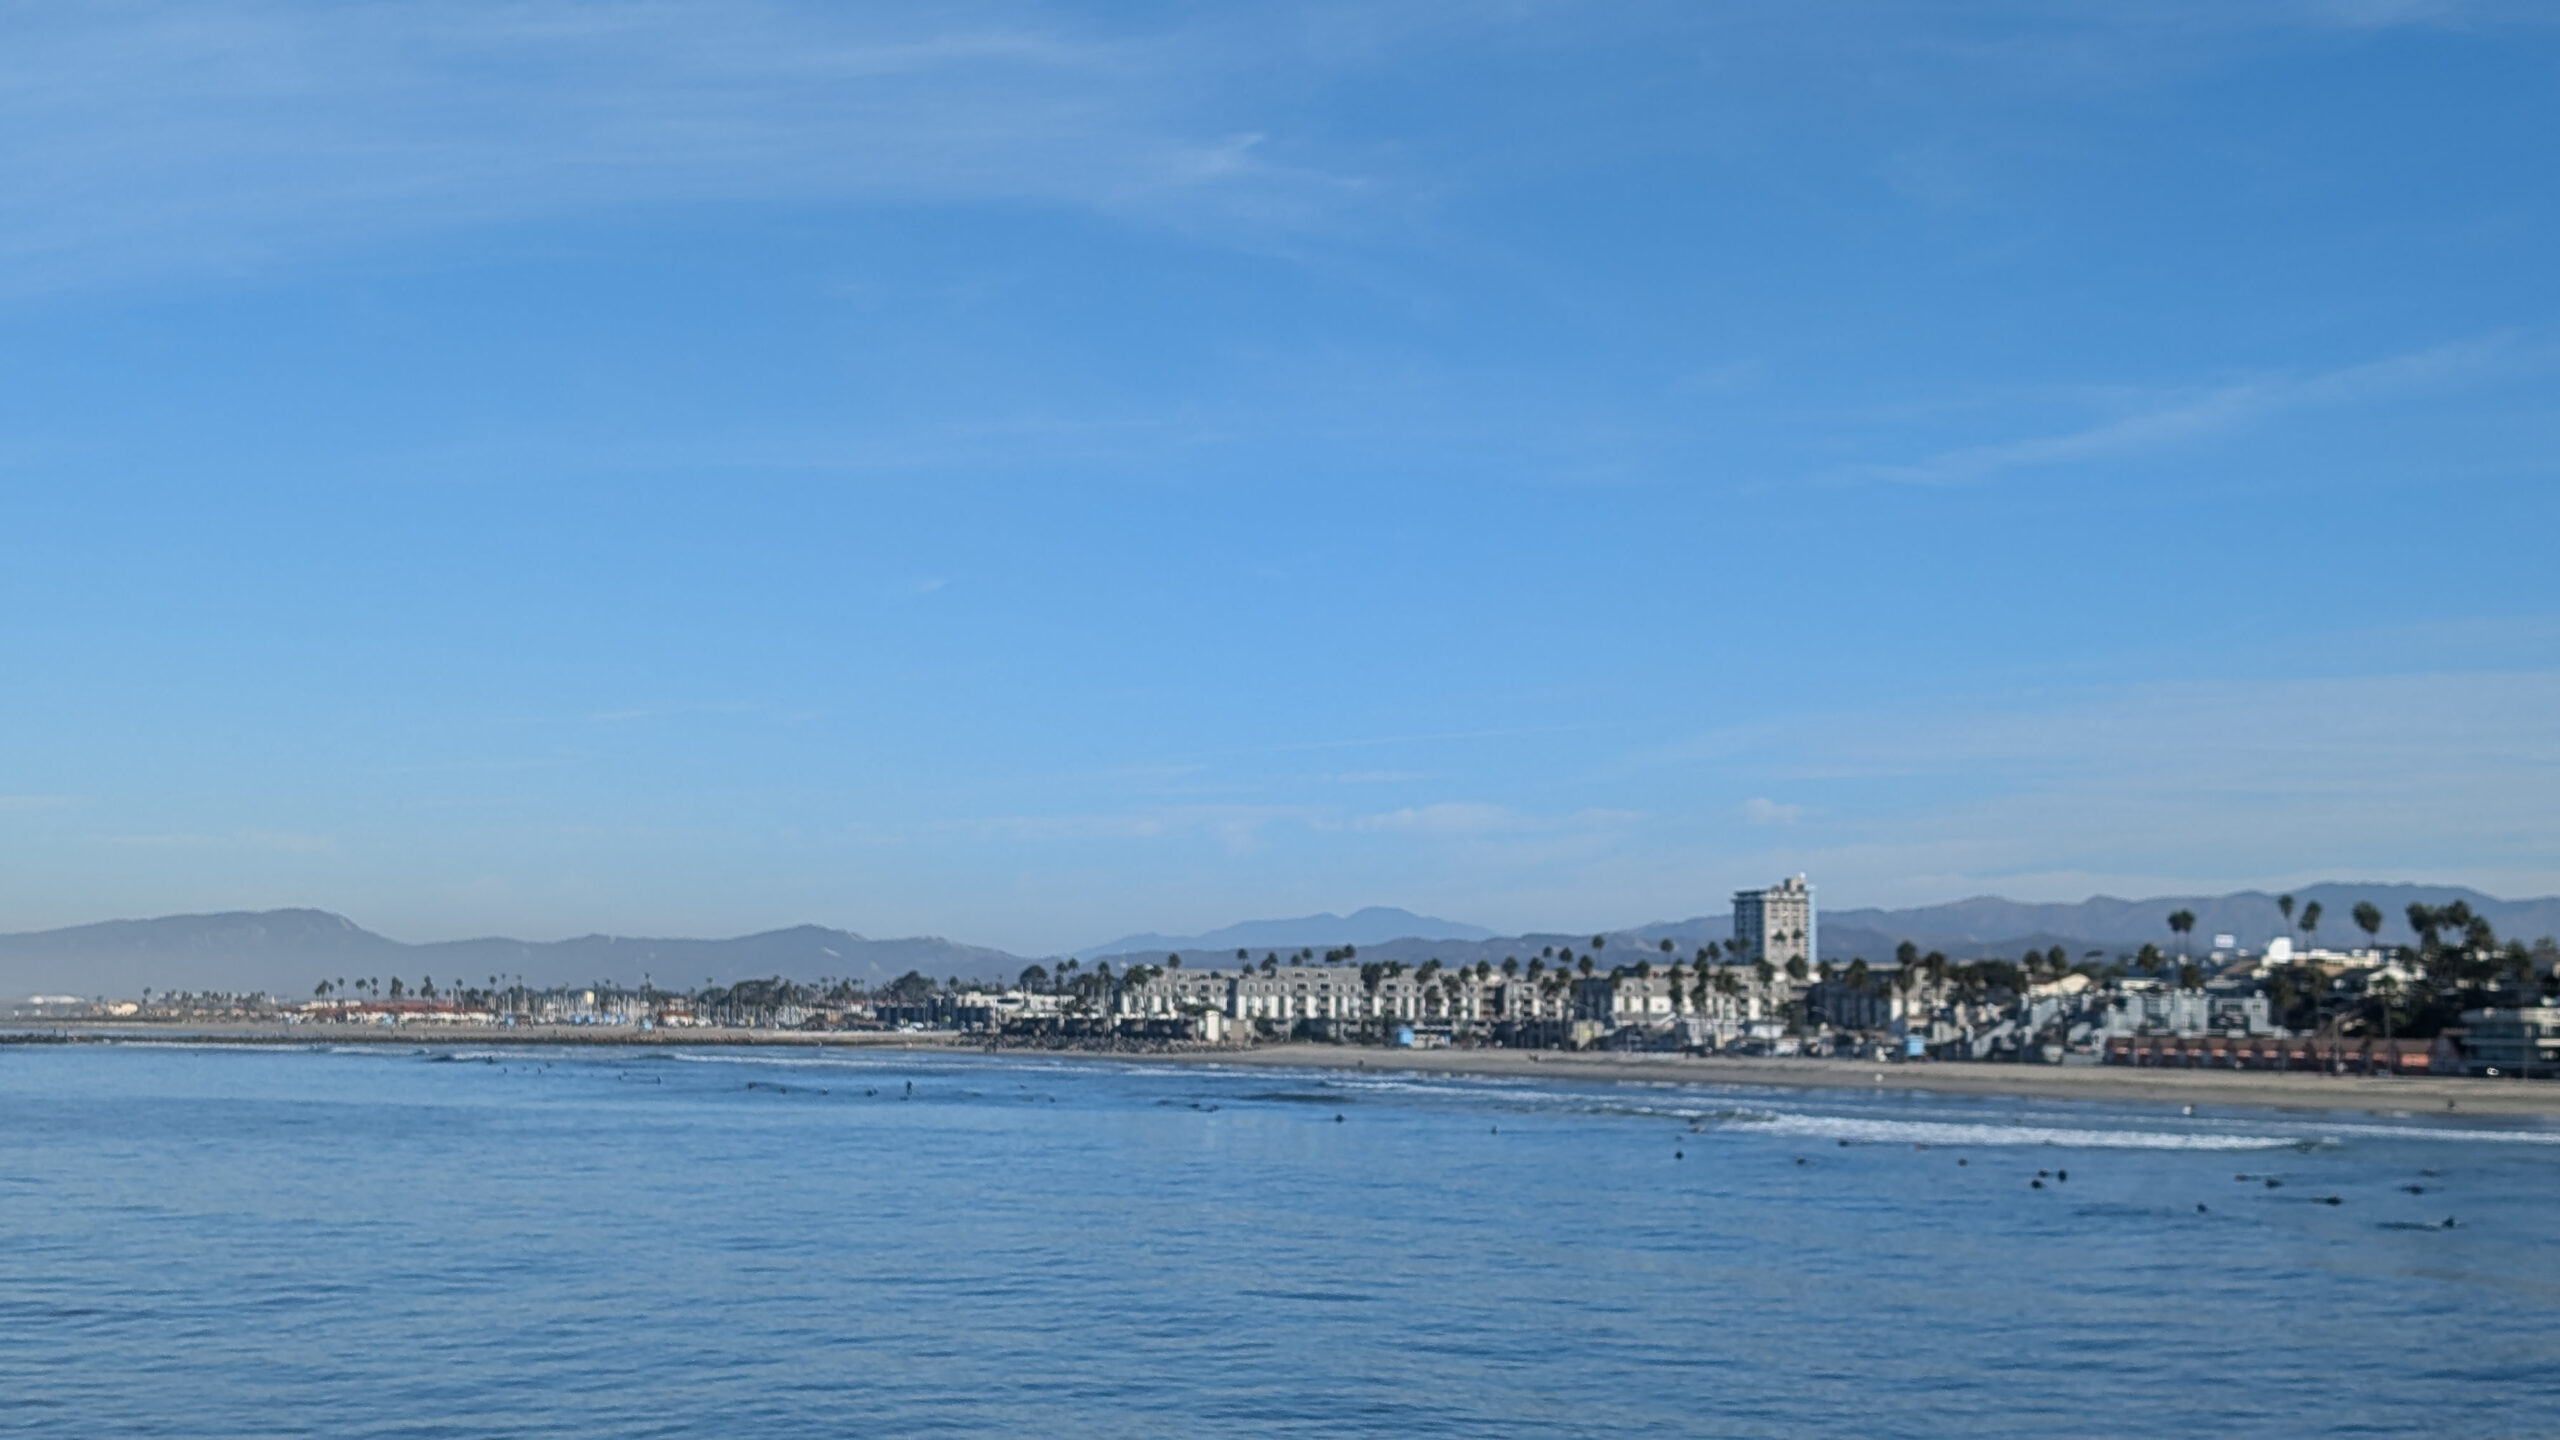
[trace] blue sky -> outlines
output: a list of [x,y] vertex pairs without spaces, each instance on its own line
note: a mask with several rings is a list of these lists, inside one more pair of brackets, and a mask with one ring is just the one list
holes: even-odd
[[2560,890],[2560,620],[2551,557],[2560,525],[2560,29],[2545,6],[2446,3],[949,5],[905,12],[749,3],[196,5],[0,6],[0,930],[192,909],[318,904],[398,936],[740,931],[808,921],[1049,951],[1146,930],[1388,902],[1496,927],[1577,929],[1710,912],[1733,887],[1807,869],[1832,905],[2401,878]]

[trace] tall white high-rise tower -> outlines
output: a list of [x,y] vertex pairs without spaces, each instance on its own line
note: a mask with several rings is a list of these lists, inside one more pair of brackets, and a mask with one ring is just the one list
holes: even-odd
[[1801,873],[1765,890],[1738,891],[1733,898],[1733,947],[1739,960],[1764,960],[1782,968],[1791,959],[1802,958],[1809,966],[1818,962],[1817,920],[1813,888]]

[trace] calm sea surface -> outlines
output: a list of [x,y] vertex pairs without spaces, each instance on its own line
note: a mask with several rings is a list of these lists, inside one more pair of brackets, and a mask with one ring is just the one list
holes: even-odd
[[2560,1127],[2530,1121],[2284,1114],[1867,1094],[1440,1079],[876,1053],[275,1051],[122,1045],[0,1048],[0,1431],[33,1436],[1147,1434],[2554,1435],[2560,1422]]

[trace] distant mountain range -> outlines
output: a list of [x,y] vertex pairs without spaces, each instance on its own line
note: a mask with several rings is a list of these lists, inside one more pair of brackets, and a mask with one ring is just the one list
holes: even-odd
[[[807,925],[728,939],[639,938],[595,935],[546,943],[493,938],[407,945],[327,911],[296,909],[119,921],[0,937],[0,998],[44,994],[135,997],[143,990],[265,990],[281,996],[308,995],[318,981],[365,976],[483,985],[493,976],[537,985],[650,980],[674,989],[780,974],[806,980],[840,976],[873,985],[914,969],[936,978],[1009,979],[1032,961],[1021,956],[935,937],[871,939],[849,931]],[[2289,929],[2271,892],[2032,904],[1987,897],[1907,909],[1850,908],[1820,914],[1821,959],[1886,961],[1902,939],[1956,958],[2015,956],[2027,948],[2122,953],[2147,941],[2174,948],[2165,917],[2182,908],[2198,917],[2189,945],[2201,951],[2224,933],[2255,950]],[[1587,953],[1594,937],[1584,933],[1500,936],[1479,926],[1373,906],[1351,914],[1248,922],[1194,936],[1135,935],[1076,953],[1081,959],[1158,962],[1173,954],[1195,967],[1233,963],[1236,949],[1265,954],[1356,945],[1362,958],[1455,964],[1532,957],[1551,947]],[[2463,900],[2507,937],[2560,936],[2560,897],[2508,901],[2462,887],[2325,882],[2295,890],[2297,906],[2317,900],[2324,909],[2316,940],[2341,948],[2365,942],[2350,916],[2357,901],[2371,901],[2384,912],[2383,943],[2409,943],[2405,907]],[[1730,934],[1730,917],[1714,915],[1608,931],[1601,962],[1659,954],[1665,939],[1681,957]]]
[[[1820,914],[1823,948],[1831,954],[1850,936],[1871,946],[1884,936],[1883,955],[1901,938],[1954,955],[1968,951],[2003,953],[2038,941],[2115,950],[2151,942],[2174,948],[2165,917],[2182,908],[2197,916],[2189,945],[2208,949],[2215,934],[2232,934],[2243,946],[2257,951],[2275,936],[2292,934],[2299,943],[2303,932],[2287,924],[2274,892],[2252,890],[2217,896],[2177,896],[2131,901],[2104,896],[2069,904],[2029,904],[1988,897],[1904,910],[1844,909]],[[2404,912],[2412,902],[2440,906],[2458,899],[2489,920],[2502,936],[2532,939],[2560,934],[2560,897],[2506,901],[2464,887],[2374,883],[2321,883],[2293,890],[2297,920],[2306,904],[2317,901],[2324,911],[2314,938],[2322,945],[2345,950],[2368,942],[2351,918],[2354,905],[2367,900],[2383,911],[2384,923],[2378,937],[2385,944],[2414,943]]]
[[[2185,908],[2198,918],[2188,945],[2207,950],[2216,934],[2229,934],[2254,951],[2279,934],[2303,934],[2287,925],[2273,892],[2247,891],[2217,896],[2172,896],[2138,900],[2098,897],[2074,903],[2024,903],[1989,896],[1909,909],[1849,908],[1819,914],[1820,959],[1887,961],[1903,940],[1958,958],[2007,957],[2060,945],[2077,957],[2094,948],[2111,955],[2136,949],[2147,940],[2173,951],[2176,939],[2165,923],[2169,913]],[[1447,965],[1530,957],[1551,947],[1588,952],[1592,934],[1497,935],[1444,921],[1439,935],[1420,930],[1421,917],[1408,917],[1414,924],[1397,933],[1267,941],[1242,938],[1249,925],[1187,939],[1145,935],[1079,953],[1084,958],[1123,958],[1158,963],[1176,953],[1190,966],[1232,963],[1235,948],[1285,955],[1296,946],[1354,944],[1363,958],[1415,962],[1435,958]],[[2341,949],[2367,943],[2350,916],[2357,901],[2369,900],[2384,912],[2382,943],[2411,943],[2404,910],[2413,902],[2440,906],[2460,898],[2505,935],[2530,939],[2560,935],[2560,898],[2504,900],[2462,887],[2397,884],[2322,883],[2296,890],[2297,918],[2310,901],[2323,906],[2316,942]],[[1731,935],[1730,915],[1710,915],[1610,930],[1601,952],[1603,964],[1640,951],[1656,958],[1665,939],[1684,958],[1707,941],[1723,941]],[[1281,929],[1305,922],[1261,922]]]
[[1293,919],[1248,921],[1194,936],[1170,936],[1152,933],[1134,935],[1074,952],[1078,959],[1163,952],[1232,952],[1236,949],[1269,950],[1367,945],[1405,938],[1468,940],[1491,939],[1495,933],[1480,927],[1414,913],[1400,908],[1371,906],[1345,916],[1326,913]]
[[439,984],[485,985],[492,976],[539,986],[607,980],[632,985],[646,977],[673,989],[777,974],[809,979],[831,976],[876,983],[914,969],[938,977],[1013,976],[1023,963],[1005,952],[929,937],[882,940],[810,925],[721,940],[635,938],[595,935],[546,943],[492,938],[408,945],[365,930],[346,918],[323,911],[300,909],[165,917],[0,936],[0,997],[39,994],[134,996],[144,990],[266,990],[284,997],[307,995],[320,980],[399,976],[413,987],[425,976]]

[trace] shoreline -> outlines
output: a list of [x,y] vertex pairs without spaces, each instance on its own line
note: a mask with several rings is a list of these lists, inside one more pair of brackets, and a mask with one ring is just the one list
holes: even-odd
[[881,1050],[1102,1060],[1159,1065],[1203,1065],[1510,1078],[1543,1077],[1602,1082],[1874,1091],[2413,1115],[2560,1116],[2560,1082],[2445,1077],[2346,1076],[2293,1072],[1947,1062],[1883,1063],[1848,1060],[1486,1049],[1404,1050],[1304,1042],[1163,1051],[989,1046],[942,1033],[657,1030],[640,1032],[562,1026],[443,1032],[360,1026],[90,1024],[14,1027],[0,1033],[0,1046],[150,1042],[268,1048],[318,1045],[692,1047]]
[[2209,1105],[2401,1115],[2560,1116],[2560,1083],[2441,1077],[2336,1076],[2301,1072],[2155,1069],[2120,1066],[2058,1066],[1944,1061],[1886,1064],[1850,1060],[1488,1050],[1385,1051],[1287,1042],[1237,1052],[1115,1056],[1139,1062],[1201,1063],[1456,1076],[1544,1077],[1631,1083],[1876,1091],[2176,1105]]

